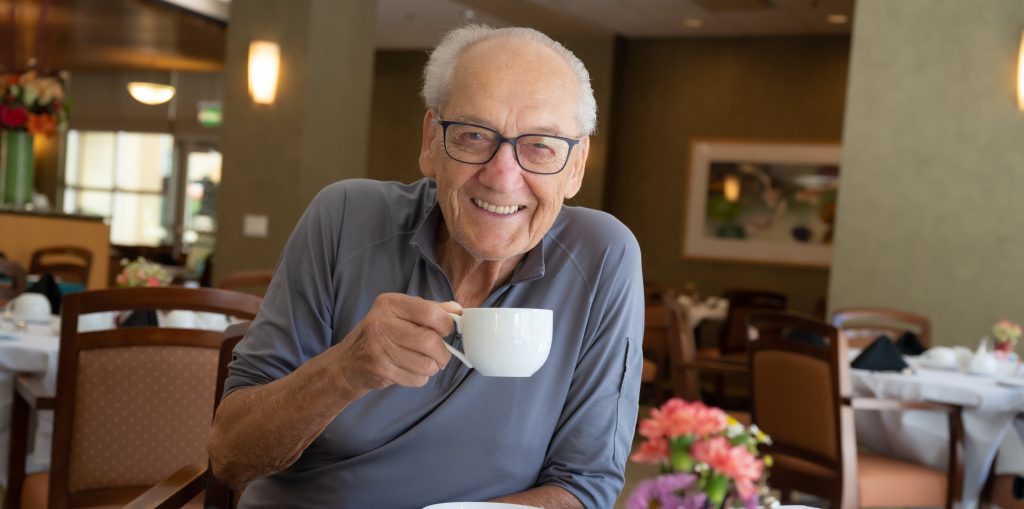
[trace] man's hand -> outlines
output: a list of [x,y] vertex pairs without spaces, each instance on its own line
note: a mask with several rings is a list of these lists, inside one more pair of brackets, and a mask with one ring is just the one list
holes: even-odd
[[402,294],[382,294],[376,299],[367,315],[345,338],[329,350],[338,364],[339,383],[350,390],[352,398],[358,398],[370,391],[396,384],[415,388],[425,385],[429,378],[447,365],[452,356],[443,343],[443,338],[452,333],[454,323],[448,312],[460,313],[462,308],[455,302],[438,303]]

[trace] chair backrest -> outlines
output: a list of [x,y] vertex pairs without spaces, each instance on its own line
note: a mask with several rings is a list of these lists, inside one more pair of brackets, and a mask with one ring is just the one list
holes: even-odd
[[730,288],[723,291],[723,298],[728,299],[729,306],[726,317],[719,336],[719,349],[721,354],[740,353],[747,351],[748,335],[746,323],[746,316],[751,312],[763,310],[786,310],[789,301],[785,295],[772,291],[753,289]]
[[685,308],[675,297],[665,300],[664,307],[667,311],[668,323],[668,328],[667,332],[671,387],[674,394],[688,401],[700,401],[701,397],[698,371],[687,366],[696,360],[697,354],[696,338],[694,336],[694,329],[689,319]]
[[686,362],[692,362],[697,354],[691,327],[684,309],[672,293],[657,301],[648,303],[645,310],[644,355],[657,365],[658,379],[655,385],[656,396],[659,402],[674,394],[691,401],[700,400],[697,371],[682,368]]
[[273,276],[273,271],[268,269],[258,269],[256,270],[242,270],[233,272],[228,274],[218,281],[217,288],[253,293],[262,296],[265,292],[271,281]]
[[[840,340],[837,329],[815,319],[794,313],[777,311],[759,311],[747,315],[747,322],[757,335],[749,344],[749,360],[752,400],[752,421],[772,437],[771,453],[790,457],[832,471],[836,493],[843,493],[855,486],[856,478],[856,456],[852,409],[842,401],[850,394],[848,366],[839,360],[845,357],[845,344]],[[771,475],[785,476],[787,472],[776,469]]]
[[4,259],[0,259],[0,305],[24,292],[27,288],[26,273],[22,265],[14,261]]
[[928,348],[932,346],[931,323],[928,317],[900,310],[880,307],[849,307],[833,311],[831,319],[832,325],[841,330],[849,345],[856,348],[863,348],[880,336],[885,335],[895,342],[904,332],[911,332],[917,335],[919,341],[924,348]]
[[643,380],[641,388],[642,396],[646,403],[659,404],[668,396],[667,392],[669,388],[666,380],[669,374],[669,319],[667,309],[664,302],[647,302],[645,309],[644,333],[642,347],[645,363],[653,366],[654,375],[653,379]]
[[206,441],[212,419],[224,332],[193,329],[138,327],[78,332],[78,317],[89,313],[126,310],[186,310],[225,314],[249,321],[256,316],[261,298],[227,290],[173,287],[169,288],[136,288],[90,291],[65,296],[63,305],[49,494],[51,507],[72,507],[87,504],[124,503],[185,465],[207,464]]
[[52,246],[38,249],[32,253],[29,270],[30,274],[40,274],[44,272],[49,272],[55,277],[67,282],[75,282],[87,287],[92,261],[92,253],[86,249],[74,246]]

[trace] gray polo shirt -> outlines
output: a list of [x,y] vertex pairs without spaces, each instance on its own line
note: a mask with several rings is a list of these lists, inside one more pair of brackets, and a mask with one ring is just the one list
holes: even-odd
[[[244,492],[240,508],[301,508],[417,509],[436,502],[484,500],[546,484],[559,485],[573,494],[588,508],[611,508],[622,487],[624,468],[637,418],[644,308],[639,248],[629,229],[607,213],[576,207],[563,207],[553,227],[515,270],[510,280],[488,297],[483,307],[530,307],[553,309],[554,331],[550,355],[543,367],[530,378],[494,378],[481,376],[454,359],[423,388],[393,386],[367,394],[340,413],[292,466],[270,477],[254,481]],[[452,285],[435,258],[435,235],[443,215],[436,203],[434,181],[425,179],[409,185],[352,179],[328,186],[314,199],[290,237],[255,322],[235,351],[225,392],[283,377],[345,337],[365,315],[379,293],[397,292],[438,301],[454,300]]]

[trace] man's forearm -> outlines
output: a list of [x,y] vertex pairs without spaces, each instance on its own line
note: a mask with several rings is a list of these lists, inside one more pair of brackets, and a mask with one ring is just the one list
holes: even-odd
[[208,443],[208,450],[215,477],[234,487],[240,487],[255,479],[273,474],[291,465],[305,449],[345,407],[360,396],[344,389],[330,371],[327,356],[321,354],[291,374],[264,386],[256,386],[238,390],[225,398],[218,409]]
[[497,502],[514,503],[536,507],[544,509],[584,509],[582,503],[573,495],[566,490],[556,485],[542,485],[522,492],[501,497],[493,500]]

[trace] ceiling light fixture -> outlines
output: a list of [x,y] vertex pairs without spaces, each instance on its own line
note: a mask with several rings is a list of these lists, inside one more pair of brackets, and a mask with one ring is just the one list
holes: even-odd
[[828,14],[826,17],[826,21],[830,24],[838,25],[847,24],[850,18],[845,14],[837,13],[833,14]]
[[1020,111],[1024,112],[1024,32],[1022,32],[1018,53],[1017,85],[1017,104]]
[[255,40],[250,43],[248,62],[248,84],[249,92],[254,102],[261,104],[273,104],[276,96],[280,63],[280,49],[278,43],[267,41]]
[[686,18],[683,22],[683,26],[687,28],[701,28],[704,24],[702,20],[698,18]]
[[128,82],[127,89],[130,95],[136,100],[144,104],[151,105],[157,105],[165,103],[171,100],[175,94],[175,87],[169,85],[147,82]]

